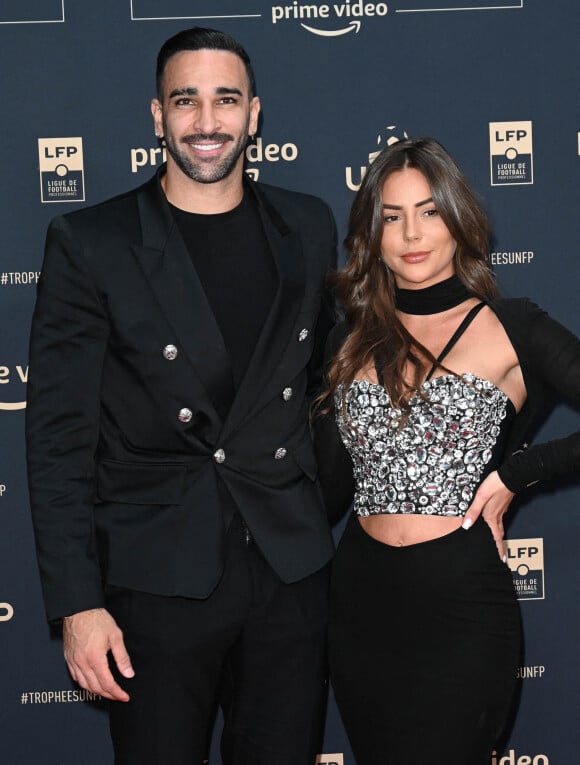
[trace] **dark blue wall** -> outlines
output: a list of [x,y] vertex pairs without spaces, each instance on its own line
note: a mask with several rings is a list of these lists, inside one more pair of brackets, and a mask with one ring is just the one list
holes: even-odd
[[[155,55],[162,41],[179,29],[197,23],[221,28],[239,38],[253,55],[264,114],[258,144],[250,149],[248,168],[263,181],[320,194],[332,204],[342,234],[354,191],[373,152],[394,136],[428,134],[438,137],[459,160],[492,215],[496,237],[490,256],[504,293],[529,296],[579,334],[578,298],[580,133],[578,43],[580,12],[577,0],[480,0],[429,0],[290,2],[272,5],[260,0],[3,0],[0,9],[0,88],[3,117],[1,153],[4,180],[1,184],[3,245],[0,254],[0,677],[1,756],[6,765],[102,765],[111,760],[103,701],[86,701],[74,688],[62,660],[60,643],[51,637],[45,624],[33,548],[24,469],[23,425],[27,367],[27,339],[46,226],[51,217],[106,198],[144,181],[160,161],[149,113]],[[526,641],[520,706],[507,747],[490,765],[573,765],[580,750],[578,711],[580,616],[576,602],[579,590],[580,488],[572,480],[528,492],[509,515],[510,562],[519,567]],[[336,711],[330,704],[325,751],[338,754],[320,761],[354,765]],[[539,436],[545,439],[580,427],[578,413],[561,405],[547,420]]]

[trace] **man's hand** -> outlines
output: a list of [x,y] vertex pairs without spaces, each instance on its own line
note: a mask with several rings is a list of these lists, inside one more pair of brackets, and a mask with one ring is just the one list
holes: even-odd
[[107,654],[110,650],[119,671],[125,678],[132,678],[135,674],[125,647],[122,633],[112,616],[103,607],[80,612],[64,618],[63,626],[64,656],[73,679],[83,688],[109,699],[119,701],[129,701],[129,696],[115,681],[109,667]]

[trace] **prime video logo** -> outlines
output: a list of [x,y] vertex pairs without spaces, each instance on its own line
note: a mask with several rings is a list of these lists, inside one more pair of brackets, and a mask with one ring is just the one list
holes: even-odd
[[[296,143],[288,142],[281,144],[271,142],[266,144],[262,137],[258,137],[246,147],[245,154],[247,163],[252,164],[266,162],[273,163],[280,162],[294,162],[300,153]],[[130,150],[131,173],[136,173],[142,168],[158,166],[167,160],[167,152],[165,146],[161,147],[137,147]],[[259,168],[253,167],[247,170],[254,180],[258,180]]]
[[[274,25],[290,21],[299,21],[302,28],[313,34],[328,37],[342,36],[351,32],[358,33],[361,27],[361,19],[386,17],[389,8],[385,2],[370,2],[363,0],[346,0],[340,3],[300,4],[295,0],[290,4],[272,6],[271,13],[271,20]],[[338,22],[338,28],[327,29],[327,21],[333,28]]]
[[546,754],[528,755],[526,754],[517,756],[514,749],[510,749],[505,756],[498,757],[497,752],[492,752],[491,765],[549,765],[549,759]]

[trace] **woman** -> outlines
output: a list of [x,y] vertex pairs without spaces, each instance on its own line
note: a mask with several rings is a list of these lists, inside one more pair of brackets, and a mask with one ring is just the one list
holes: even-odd
[[524,440],[550,387],[577,401],[580,397],[580,342],[528,300],[500,300],[486,262],[488,227],[486,217],[456,164],[441,145],[432,139],[404,140],[385,149],[371,165],[353,204],[346,243],[351,259],[334,278],[347,320],[330,334],[324,411],[336,415],[320,419],[317,447],[322,481],[331,511],[352,501],[340,448],[345,445],[354,469],[354,513],[347,526],[335,558],[331,597],[330,658],[335,695],[358,765],[486,765],[506,721],[514,691],[520,644],[520,621],[510,573],[505,563],[502,519],[515,493],[528,485],[580,467],[580,434],[522,451]]

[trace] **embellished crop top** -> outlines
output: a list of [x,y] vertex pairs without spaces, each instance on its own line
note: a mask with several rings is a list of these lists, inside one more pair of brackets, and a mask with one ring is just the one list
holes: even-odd
[[[492,437],[490,462],[482,464],[489,455],[481,453],[481,462],[468,470],[474,445],[461,442],[471,427],[456,435],[458,447],[449,447],[462,476],[471,476],[470,488],[459,490],[460,481],[443,485],[447,478],[456,479],[441,459],[454,439],[447,438],[439,419],[435,439],[412,442],[420,433],[428,416],[443,417],[446,431],[454,432],[453,419],[461,427],[463,417],[470,418],[465,409],[460,417],[447,408],[433,409],[442,402],[434,401],[433,394],[440,396],[445,387],[447,400],[460,391],[458,379],[436,377],[423,387],[422,401],[415,401],[409,418],[401,429],[388,427],[396,415],[383,386],[358,381],[338,392],[330,411],[314,419],[314,448],[319,467],[318,475],[331,523],[336,523],[351,505],[358,484],[356,507],[359,512],[400,512],[398,507],[413,491],[420,508],[431,506],[440,512],[446,505],[463,514],[458,502],[467,502],[487,473],[497,469],[499,478],[511,492],[519,493],[538,481],[544,482],[566,475],[578,475],[580,468],[580,431],[528,447],[525,443],[554,400],[554,395],[580,406],[580,340],[527,298],[495,300],[487,303],[500,320],[516,352],[522,370],[526,393],[526,403],[516,415],[512,404],[505,398],[505,415],[495,403],[496,414],[485,413],[478,390],[477,421],[495,424],[501,431]],[[344,321],[332,331],[327,344],[326,365],[349,336],[349,326]],[[410,464],[427,465],[425,480],[442,488],[429,487],[424,493],[404,472]],[[376,439],[399,455],[398,473],[380,444],[374,447]],[[413,459],[413,451],[422,445],[427,451],[425,463]],[[478,437],[489,439],[492,424],[488,432],[483,425],[478,425]],[[494,393],[494,386],[476,378],[474,382]],[[445,497],[452,489],[458,504],[450,504]],[[375,434],[383,427],[388,440]],[[420,313],[411,306],[406,313]],[[343,412],[343,393],[348,399]],[[376,462],[366,465],[367,456]],[[436,313],[436,307],[423,313]],[[465,419],[462,425],[472,425]]]
[[485,476],[497,467],[515,410],[507,396],[491,382],[471,374],[456,375],[448,374],[425,381],[421,394],[416,393],[408,404],[410,408],[402,425],[403,411],[392,406],[387,392],[380,384],[355,379],[345,392],[342,386],[337,389],[335,403],[336,418],[342,440],[352,459],[356,484],[354,510],[360,516],[391,513],[422,514],[446,516],[462,516],[467,511],[477,488]]
[[[448,516],[464,516],[478,487],[487,474],[497,467],[515,411],[506,394],[491,382],[472,374],[446,374],[432,378],[433,373],[483,307],[479,302],[467,314],[437,359],[421,388],[410,400],[407,412],[392,406],[388,393],[381,384],[355,378],[346,391],[342,385],[337,388],[335,403],[336,420],[342,440],[352,459],[355,484],[354,512],[361,516],[376,514],[418,514]],[[381,366],[376,364],[377,378],[381,380]]]

